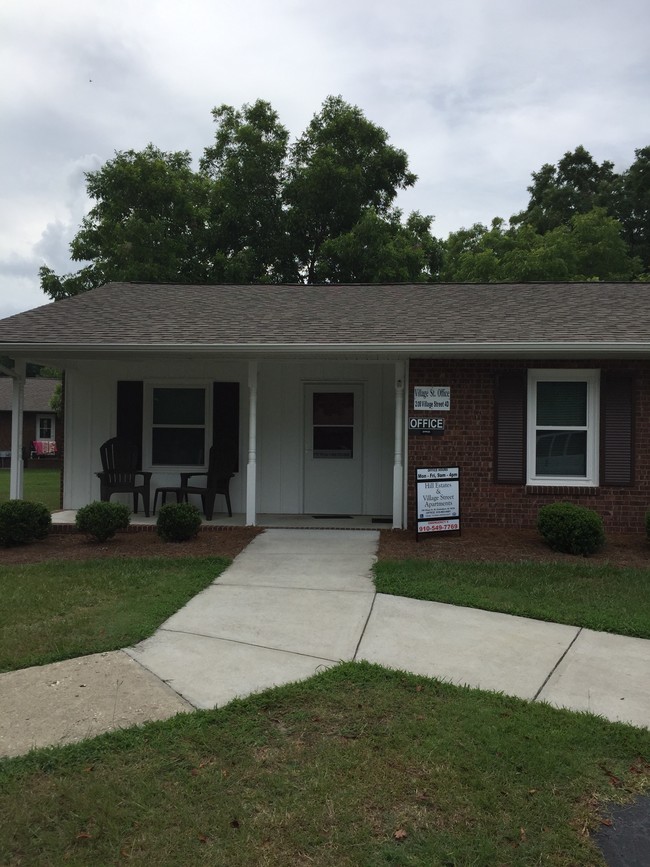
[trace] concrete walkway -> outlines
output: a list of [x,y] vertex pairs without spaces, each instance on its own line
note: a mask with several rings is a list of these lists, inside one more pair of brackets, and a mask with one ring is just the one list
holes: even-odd
[[35,746],[66,743],[152,719],[163,719],[180,712],[226,704],[231,698],[308,677],[343,660],[366,660],[395,668],[569,708],[650,727],[650,641],[455,606],[376,594],[370,575],[379,535],[375,531],[276,530],[259,535],[219,578],[161,626],[153,636],[132,648],[0,675],[0,756],[18,755]]

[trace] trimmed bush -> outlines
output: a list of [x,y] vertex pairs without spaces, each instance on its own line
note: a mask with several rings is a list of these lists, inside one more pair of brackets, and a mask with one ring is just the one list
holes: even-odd
[[578,555],[589,556],[599,549],[605,543],[605,537],[602,519],[595,511],[570,503],[561,502],[544,506],[539,510],[537,528],[549,546],[556,551]]
[[104,542],[114,537],[117,531],[128,528],[130,512],[128,507],[123,504],[104,501],[95,501],[77,511],[75,523],[78,530],[85,533],[98,542]]
[[44,539],[47,535],[51,526],[51,515],[45,504],[19,500],[11,500],[0,505],[0,543],[6,547],[25,544],[38,540]]
[[161,507],[157,521],[157,532],[162,539],[169,542],[181,542],[188,541],[197,535],[202,523],[201,513],[194,505],[187,503],[171,503]]

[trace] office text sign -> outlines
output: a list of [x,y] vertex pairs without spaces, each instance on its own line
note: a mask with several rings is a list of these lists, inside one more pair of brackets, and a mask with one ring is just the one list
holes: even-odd
[[434,468],[416,468],[417,535],[439,532],[460,531],[460,512],[459,467],[436,467]]
[[450,411],[450,387],[442,386],[414,386],[413,410]]

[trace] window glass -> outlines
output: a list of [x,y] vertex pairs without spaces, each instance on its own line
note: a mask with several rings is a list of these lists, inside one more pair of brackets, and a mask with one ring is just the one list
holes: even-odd
[[347,459],[353,458],[354,425],[354,392],[314,392],[313,397],[313,457],[317,459],[326,459],[330,458]]
[[39,419],[39,423],[38,438],[42,440],[53,438],[53,421],[52,417],[42,416]]
[[535,484],[537,480],[544,484],[559,485],[565,484],[594,485],[598,483],[598,429],[597,407],[598,403],[599,370],[553,371],[539,370],[529,372],[528,484]]
[[152,465],[166,465],[171,466],[180,465],[199,466],[205,463],[205,436],[203,428],[185,428],[162,427],[152,429]]
[[153,388],[153,423],[164,425],[174,424],[179,425],[203,425],[205,421],[205,390],[201,388]]
[[537,425],[558,427],[573,426],[585,426],[587,414],[587,382],[557,381],[543,381],[537,383]]
[[201,466],[205,465],[206,449],[205,445],[206,437],[206,390],[202,388],[167,387],[161,388],[155,387],[152,391],[152,405],[151,462],[153,466]]
[[587,433],[575,431],[558,431],[552,432],[538,431],[536,441],[536,474],[542,476],[586,476],[587,468]]

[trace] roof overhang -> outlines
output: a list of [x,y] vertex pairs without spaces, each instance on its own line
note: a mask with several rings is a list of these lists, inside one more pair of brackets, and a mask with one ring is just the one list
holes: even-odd
[[494,358],[601,358],[605,356],[616,358],[650,358],[650,342],[580,342],[535,342],[523,341],[519,342],[436,342],[397,344],[373,343],[343,344],[271,344],[267,343],[227,344],[112,344],[8,343],[0,344],[0,354],[32,360],[43,359],[47,361],[84,359],[105,360],[132,357],[148,358],[211,356],[225,358],[300,358],[309,357],[332,358],[365,358],[372,357],[387,360],[406,357],[467,358],[487,357]]

